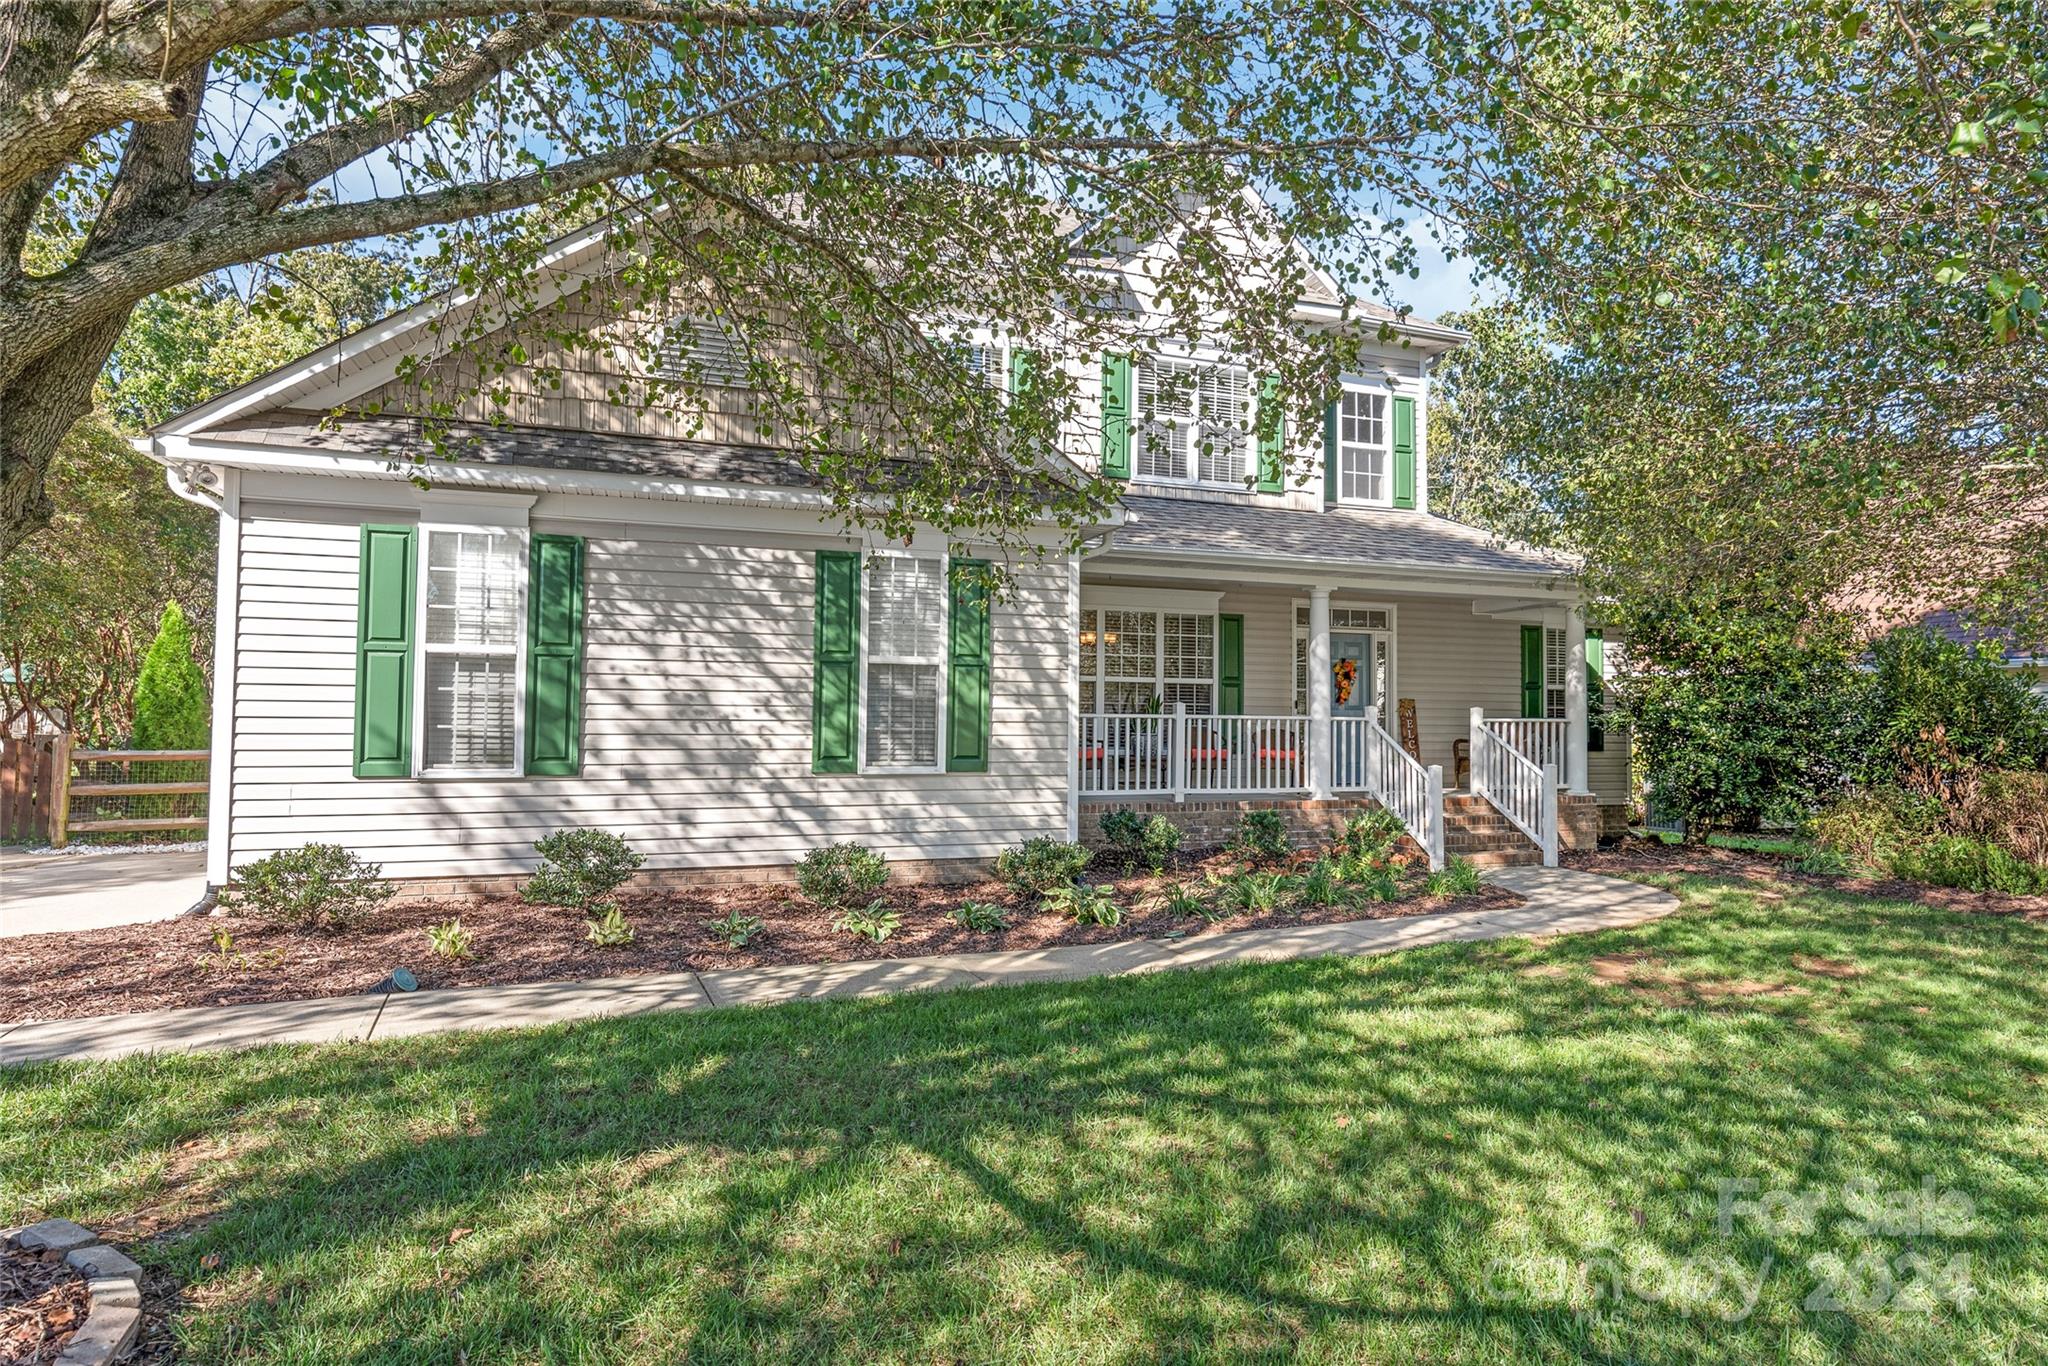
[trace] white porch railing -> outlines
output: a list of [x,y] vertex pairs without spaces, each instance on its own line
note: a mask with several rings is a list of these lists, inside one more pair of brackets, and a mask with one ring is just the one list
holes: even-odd
[[1487,718],[1483,724],[1518,754],[1540,768],[1549,767],[1561,776],[1567,772],[1568,719],[1563,718]]
[[1332,720],[1333,789],[1340,791],[1364,791],[1396,815],[1428,855],[1431,870],[1444,867],[1445,849],[1441,767],[1421,765],[1380,723],[1378,707],[1367,707],[1362,717],[1337,717]]
[[1301,793],[1308,789],[1310,756],[1307,718],[1296,716],[1190,716],[1178,710],[1171,714],[1084,714],[1081,718],[1079,764],[1081,794],[1087,797],[1150,796],[1184,800],[1188,795]]
[[1486,722],[1481,708],[1474,708],[1471,714],[1470,757],[1472,791],[1485,798],[1541,849],[1544,867],[1557,865],[1558,833],[1557,790],[1558,770],[1555,763],[1538,765],[1516,750],[1501,734]]

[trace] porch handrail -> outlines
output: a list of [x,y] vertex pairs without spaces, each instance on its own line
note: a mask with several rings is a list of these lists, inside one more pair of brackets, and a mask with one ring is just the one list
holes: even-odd
[[1333,754],[1343,756],[1351,752],[1350,737],[1343,735],[1340,727],[1355,728],[1364,789],[1397,817],[1427,855],[1431,870],[1441,869],[1446,861],[1441,766],[1422,766],[1381,723],[1379,707],[1367,705],[1361,718],[1333,718]]
[[1561,775],[1566,767],[1569,721],[1564,718],[1538,717],[1497,717],[1484,720],[1485,727],[1494,733],[1520,755],[1539,767],[1554,766]]
[[1555,763],[1538,765],[1517,751],[1501,734],[1487,725],[1481,707],[1471,712],[1470,757],[1472,788],[1541,849],[1543,866],[1555,867],[1558,847],[1557,770]]
[[1243,794],[1274,795],[1307,792],[1310,761],[1308,718],[1298,716],[1190,715],[1179,705],[1170,713],[1083,713],[1080,719],[1079,776],[1083,797],[1159,797],[1181,802],[1191,795]]

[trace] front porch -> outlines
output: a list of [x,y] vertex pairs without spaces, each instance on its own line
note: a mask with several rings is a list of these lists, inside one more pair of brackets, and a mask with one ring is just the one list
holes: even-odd
[[1106,572],[1082,578],[1072,787],[1076,828],[1118,804],[1188,811],[1219,803],[1280,802],[1314,812],[1331,803],[1377,802],[1398,814],[1436,867],[1460,849],[1446,820],[1446,797],[1476,796],[1553,863],[1561,841],[1560,800],[1592,810],[1599,800],[1590,778],[1586,635],[1581,618],[1562,594],[1541,598],[1398,587],[1292,586],[1253,581],[1202,587]]

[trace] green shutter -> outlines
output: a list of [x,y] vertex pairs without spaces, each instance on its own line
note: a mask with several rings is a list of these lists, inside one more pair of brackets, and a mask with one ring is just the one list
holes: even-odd
[[1244,692],[1243,629],[1244,617],[1240,614],[1227,614],[1219,616],[1219,688],[1218,713],[1225,715],[1242,714]]
[[1545,716],[1545,683],[1544,628],[1539,625],[1524,625],[1521,629],[1521,656],[1522,716],[1533,718]]
[[1323,460],[1325,476],[1325,506],[1335,505],[1339,500],[1339,475],[1337,458],[1338,442],[1339,402],[1333,399],[1325,408],[1323,429]]
[[584,624],[584,542],[580,536],[534,535],[530,550],[527,661],[526,773],[538,775],[574,775],[580,771],[580,751]]
[[988,772],[992,704],[992,642],[987,561],[964,559],[951,562],[948,634],[948,734],[946,769],[950,772]]
[[1131,476],[1132,363],[1129,354],[1105,353],[1102,364],[1102,413],[1103,427],[1101,472],[1106,477],[1128,481]]
[[1013,394],[1025,393],[1030,387],[1034,368],[1037,363],[1035,353],[1025,348],[1012,347],[1009,353],[1009,367],[1008,382],[1009,392]]
[[1596,752],[1604,750],[1605,711],[1604,682],[1604,637],[1600,630],[1588,630],[1585,637],[1588,725],[1588,750]]
[[414,527],[367,525],[361,531],[357,659],[353,751],[354,774],[365,779],[411,776],[412,697],[417,531]]
[[816,554],[814,645],[813,771],[817,773],[854,773],[858,769],[861,557],[857,551],[821,551]]
[[1280,378],[1273,374],[1261,378],[1258,406],[1259,431],[1257,491],[1261,493],[1284,493],[1286,417],[1280,398]]
[[1410,397],[1397,396],[1393,400],[1393,433],[1392,448],[1394,468],[1393,489],[1393,505],[1397,508],[1412,509],[1416,507],[1416,473],[1415,400]]

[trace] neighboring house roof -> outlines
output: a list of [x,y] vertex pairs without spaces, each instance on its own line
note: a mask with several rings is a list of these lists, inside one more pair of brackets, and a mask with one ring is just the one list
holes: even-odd
[[1313,563],[1363,563],[1494,574],[1569,574],[1576,566],[1566,557],[1499,540],[1487,532],[1431,514],[1388,510],[1335,508],[1318,511],[1264,507],[1231,502],[1133,494],[1124,499],[1128,519],[1113,541],[1114,552],[1167,554],[1178,557],[1283,559]]
[[1968,648],[1990,647],[1998,653],[2007,665],[2015,667],[2043,662],[2043,652],[2024,646],[2009,628],[1978,619],[1963,611],[1944,609],[1926,613],[1913,624],[1918,628]]

